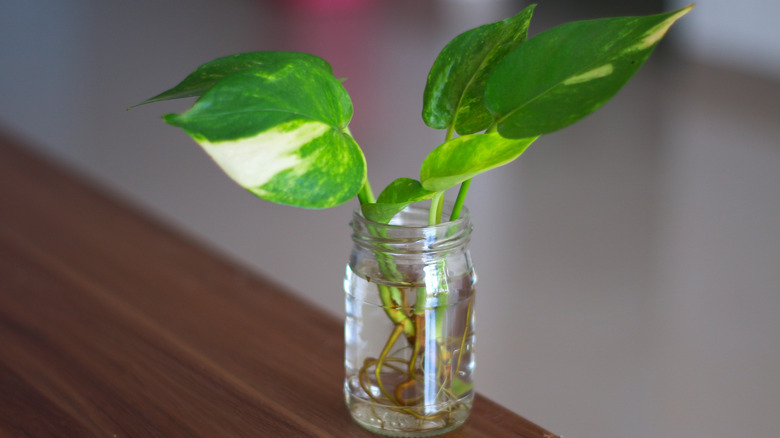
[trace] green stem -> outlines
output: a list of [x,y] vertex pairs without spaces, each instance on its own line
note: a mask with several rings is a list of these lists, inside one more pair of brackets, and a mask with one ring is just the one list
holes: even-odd
[[460,216],[461,211],[469,188],[472,180],[468,179],[461,184],[450,218],[450,222],[451,221],[457,220]]
[[[451,221],[457,220],[460,216],[461,211],[467,194],[471,183],[471,179],[468,179],[461,184],[450,218],[450,222]],[[497,132],[498,124],[495,120],[487,129],[485,132],[486,134],[491,133]],[[448,136],[451,134],[448,130]]]
[[451,139],[454,135],[454,124],[452,124],[448,126],[447,129],[445,136],[445,142]]
[[442,213],[444,198],[444,192],[437,192],[434,196],[431,201],[431,206],[429,212],[429,225],[435,225],[441,223]]
[[366,176],[365,181],[358,195],[358,199],[361,205],[372,203],[375,203],[376,201],[370,182]]
[[[381,301],[384,309],[389,318],[402,329],[408,339],[413,339],[415,331],[415,327],[413,323],[404,312],[402,300],[400,298],[403,293],[395,287],[379,284],[377,284]],[[377,202],[376,201],[369,181],[367,177],[358,195],[358,199],[361,205]],[[393,270],[392,262],[388,262],[380,260],[380,265],[383,271]]]
[[414,315],[423,315],[426,309],[427,291],[427,287],[417,287],[416,299],[414,309]]

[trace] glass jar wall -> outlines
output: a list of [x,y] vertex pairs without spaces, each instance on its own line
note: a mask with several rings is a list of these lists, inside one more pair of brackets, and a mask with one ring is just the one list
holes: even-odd
[[441,434],[458,427],[467,417],[473,400],[474,338],[474,297],[476,278],[468,250],[471,228],[468,211],[464,208],[458,220],[428,226],[428,210],[420,207],[410,207],[400,213],[387,225],[369,221],[356,209],[352,223],[354,244],[345,277],[346,307],[345,342],[345,363],[346,375],[344,390],[347,404],[354,421],[373,432],[391,436],[418,437]]

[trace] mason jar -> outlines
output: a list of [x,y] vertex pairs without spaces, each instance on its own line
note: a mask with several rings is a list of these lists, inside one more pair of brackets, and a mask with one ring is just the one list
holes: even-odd
[[[351,224],[353,244],[344,282],[346,297],[344,394],[349,411],[356,422],[370,431],[388,436],[419,437],[436,435],[455,429],[467,419],[473,400],[475,284],[477,279],[468,249],[472,227],[468,212],[464,207],[458,219],[429,226],[427,208],[411,206],[399,213],[387,224],[370,221],[363,216],[359,208],[354,212]],[[452,205],[445,205],[447,218]]]

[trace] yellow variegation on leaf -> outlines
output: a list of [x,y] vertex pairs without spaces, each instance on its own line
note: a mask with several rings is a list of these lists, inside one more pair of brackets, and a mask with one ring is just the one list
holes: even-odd
[[690,11],[693,5],[677,11],[649,16],[608,18],[567,23],[538,34],[508,54],[492,73],[487,82],[485,93],[485,101],[497,125],[498,132],[506,137],[523,138],[545,134],[564,128],[590,114],[614,96],[640,67],[674,22]]
[[209,87],[189,110],[182,114],[167,114],[164,120],[185,130],[235,182],[260,197],[273,202],[307,208],[326,208],[344,203],[355,197],[364,183],[366,168],[362,152],[346,128],[352,116],[352,103],[342,85],[324,61],[311,55],[279,57],[278,52],[269,52],[270,60],[266,63],[257,63],[222,76]]

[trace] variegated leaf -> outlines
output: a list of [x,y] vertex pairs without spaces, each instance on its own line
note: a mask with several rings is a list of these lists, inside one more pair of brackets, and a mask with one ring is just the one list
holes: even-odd
[[508,55],[492,74],[487,83],[485,98],[488,108],[498,123],[498,132],[510,138],[524,138],[549,133],[567,126],[593,112],[607,101],[633,76],[674,22],[690,11],[693,5],[673,12],[651,16],[610,18],[567,23],[543,32],[532,38]]
[[535,5],[530,5],[514,17],[472,29],[457,36],[445,46],[436,59],[429,73],[424,93],[423,118],[426,124],[432,128],[443,129],[453,126],[460,135],[476,133],[487,128],[493,120],[484,103],[484,91],[488,75],[492,70],[508,53],[526,40],[529,24]]
[[536,138],[514,139],[508,139],[496,133],[476,134],[457,137],[444,143],[432,151],[423,162],[420,173],[420,180],[424,189],[435,192],[442,192],[491,169],[502,166],[511,162],[520,156]]
[[264,52],[250,52],[221,57],[200,66],[176,86],[134,106],[168,100],[190,97],[200,96],[207,91],[223,78],[239,71],[252,68],[263,68],[273,71],[280,65],[296,59],[306,61],[313,66],[317,66],[332,74],[331,66],[324,60],[316,56],[304,53],[290,52],[262,51]]
[[365,179],[365,161],[361,150],[346,129],[352,113],[351,101],[339,80],[319,64],[304,59],[292,58],[285,61],[241,70],[217,81],[189,110],[182,114],[169,114],[163,117],[168,123],[183,128],[214,160],[237,183],[262,198],[273,202],[307,208],[326,208],[349,201],[358,193]]
[[362,205],[362,211],[365,217],[373,221],[383,223],[387,223],[398,213],[409,205],[413,203],[431,199],[436,193],[424,189],[419,181],[408,178],[399,178],[390,183],[380,194],[377,198],[376,203],[367,203]]

